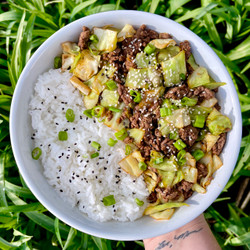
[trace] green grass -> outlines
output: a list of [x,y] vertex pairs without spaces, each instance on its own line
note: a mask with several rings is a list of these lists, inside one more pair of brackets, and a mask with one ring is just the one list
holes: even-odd
[[250,67],[250,21],[249,16],[250,2],[245,0],[223,0],[219,1],[205,0],[198,1],[184,0],[149,0],[137,1],[112,0],[108,1],[102,0],[50,0],[10,0],[0,3],[0,153],[0,249],[123,249],[127,248],[136,249],[143,249],[142,241],[132,242],[119,242],[102,239],[79,232],[61,222],[47,211],[36,199],[26,186],[18,171],[12,152],[9,137],[9,113],[12,96],[18,79],[22,70],[32,54],[44,41],[56,31],[67,24],[81,17],[104,11],[123,9],[135,9],[158,14],[172,19],[186,26],[210,45],[221,59],[227,68],[232,78],[240,100],[243,122],[243,136],[238,161],[232,176],[221,195],[206,211],[205,215],[215,236],[223,249],[234,249],[238,247],[245,249],[250,249],[250,235],[249,230],[250,220],[246,212],[249,207],[250,145],[250,83],[246,74]]

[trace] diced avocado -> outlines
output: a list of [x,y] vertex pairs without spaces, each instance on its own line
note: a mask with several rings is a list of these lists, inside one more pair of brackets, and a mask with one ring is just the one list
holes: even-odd
[[164,83],[166,87],[170,87],[172,86],[180,83],[182,79],[182,75],[186,75],[187,70],[186,69],[185,53],[186,52],[182,51],[175,56],[171,58],[166,61],[161,62],[162,67],[163,71]]
[[124,158],[118,163],[120,166],[124,171],[132,176],[139,177],[143,172],[143,171],[139,169],[139,161],[132,156],[132,154],[131,154]]
[[158,172],[161,177],[161,181],[164,188],[172,187],[172,184],[174,180],[176,172],[172,172],[168,171],[167,172],[159,170],[158,171]]
[[150,166],[155,168],[159,170],[165,171],[169,171],[173,172],[178,170],[178,165],[174,157],[175,156],[171,156],[170,158],[165,157],[162,163],[158,164],[156,164],[152,162],[151,161]]
[[180,51],[180,47],[176,46],[170,46],[166,48],[159,51],[159,53],[157,57],[159,63],[160,63],[169,59],[177,55]]
[[84,94],[86,95],[90,95],[89,94],[91,91],[91,89],[81,81],[75,76],[71,77],[70,81],[72,85]]
[[140,143],[142,140],[144,136],[145,132],[146,131],[142,129],[138,129],[135,128],[131,129],[130,129],[126,132],[128,132],[129,136],[133,138],[135,143],[137,144],[141,144]]
[[124,40],[124,39],[129,37],[133,37],[133,36],[136,32],[136,31],[133,27],[132,25],[128,24],[126,24],[118,34],[117,37],[118,42],[120,42]]
[[176,41],[172,39],[153,39],[155,40],[151,40],[149,44],[152,44],[155,48],[160,49],[165,49],[165,48],[170,46],[174,46],[176,45]]
[[92,109],[97,104],[99,99],[99,95],[97,94],[93,91],[91,91],[89,95],[83,97],[85,98],[83,100],[85,108],[88,109]]
[[170,202],[168,203],[162,204],[154,206],[149,206],[145,209],[144,214],[144,215],[148,215],[156,213],[167,209],[180,207],[185,205],[188,206],[188,204],[184,203],[171,202],[170,204]]
[[191,120],[187,109],[186,108],[182,108],[180,109],[174,110],[172,111],[172,115],[168,116],[167,116],[164,118],[166,122],[172,123],[176,128],[182,128],[191,124]]
[[196,63],[193,55],[192,53],[187,61],[187,63],[191,66],[193,70],[195,70],[199,67]]
[[173,209],[166,209],[166,210],[149,215],[154,219],[157,220],[169,220],[172,216],[173,215],[175,210]]
[[117,45],[117,31],[112,30],[108,29],[105,29],[94,27],[93,30],[94,35],[96,35],[98,39],[98,42],[96,43],[92,43],[90,46],[91,49],[94,50],[110,52],[116,49]]
[[73,74],[82,80],[85,81],[89,80],[90,78],[98,72],[98,68],[100,61],[100,56],[98,55],[96,56],[91,54],[89,50],[83,50],[81,53],[81,58],[78,62],[73,72]]
[[210,132],[214,135],[218,135],[232,129],[232,125],[230,119],[226,116],[223,115],[218,111],[214,108],[207,118],[206,123],[207,127],[208,127]]
[[118,105],[119,101],[119,95],[117,91],[115,90],[111,90],[105,89],[102,93],[101,105],[105,107],[116,107]]
[[210,78],[206,68],[202,67],[199,67],[195,70],[194,70],[192,74],[188,76],[187,82],[190,89],[200,86],[204,86],[206,84],[210,82]]

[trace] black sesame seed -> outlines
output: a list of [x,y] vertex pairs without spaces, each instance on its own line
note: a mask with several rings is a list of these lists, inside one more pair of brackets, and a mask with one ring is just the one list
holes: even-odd
[[60,124],[56,123],[54,124],[58,125]]
[[94,173],[94,171],[91,172]]
[[76,177],[79,177],[79,175],[76,175]]
[[46,88],[49,90],[50,90],[50,88]]
[[133,180],[134,184],[136,181],[137,180]]
[[100,183],[102,183],[101,179],[99,182]]
[[57,99],[57,96],[54,96],[54,99]]
[[99,157],[99,159],[104,159],[104,157]]
[[85,206],[82,207],[85,208]]
[[75,130],[75,127],[73,127],[73,130]]
[[62,188],[61,190],[60,188],[60,192],[63,192]]
[[82,116],[80,116],[80,119],[82,119]]
[[88,143],[90,144],[91,142],[89,139]]
[[86,165],[83,167],[86,168],[88,166]]
[[82,163],[84,161],[82,160],[79,162]]
[[70,184],[72,182],[70,178],[69,180]]
[[36,138],[32,137],[30,138],[33,140]]
[[50,145],[52,144],[48,144],[48,147],[52,146]]
[[77,205],[81,202],[79,200],[76,205]]
[[98,179],[98,176],[95,176],[96,179]]
[[75,178],[73,175],[72,177],[73,181]]
[[111,156],[111,154],[108,154],[108,156]]
[[88,163],[89,163],[89,160],[85,161]]
[[64,110],[64,108],[61,109]]
[[108,161],[106,161],[106,164],[108,164]]
[[133,192],[131,193],[134,195],[137,193]]
[[76,193],[79,194],[81,192],[79,191]]
[[88,117],[86,117],[86,120],[88,120]]
[[111,206],[114,208],[115,206],[116,205]]
[[64,155],[63,151],[62,153],[62,157]]
[[43,104],[43,102],[40,103]]
[[116,212],[116,209],[112,210],[115,212]]
[[106,166],[105,168],[104,166],[104,170],[107,170]]
[[60,176],[57,176],[57,179],[60,179]]
[[77,145],[77,143],[74,143],[74,145]]
[[61,156],[57,157],[59,158],[63,157]]
[[99,162],[97,162],[96,165],[99,165]]

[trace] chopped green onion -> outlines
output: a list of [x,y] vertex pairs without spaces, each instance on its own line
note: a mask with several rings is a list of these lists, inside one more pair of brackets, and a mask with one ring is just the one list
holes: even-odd
[[140,200],[137,198],[136,197],[135,201],[138,206],[143,206],[144,204],[144,202]]
[[178,132],[172,131],[171,131],[169,135],[169,138],[173,140],[177,140],[179,135]]
[[99,105],[97,106],[96,106],[92,109],[91,114],[91,115],[96,117],[99,118],[104,114],[105,110],[105,108],[103,106]]
[[83,114],[90,118],[92,118],[92,109],[88,109],[84,111]]
[[138,164],[140,170],[145,171],[147,168],[147,166],[145,162],[139,162],[139,166]]
[[181,150],[186,147],[186,144],[180,139],[178,139],[173,145],[179,150]]
[[162,107],[164,108],[160,108],[160,113],[161,117],[171,116],[170,115],[172,114],[172,110],[170,108]]
[[94,43],[98,43],[99,40],[97,36],[98,35],[92,34],[89,39]]
[[118,142],[118,141],[111,138],[109,138],[109,140],[107,142],[108,145],[112,147]]
[[185,158],[181,158],[183,159],[178,160],[178,164],[181,166],[182,166],[186,163],[186,159]]
[[100,153],[96,152],[90,155],[91,159],[95,158],[99,156],[99,154]]
[[183,148],[177,155],[177,159],[179,160],[183,159],[186,154],[186,152]]
[[105,83],[109,90],[113,90],[117,88],[116,82],[114,80],[110,80]]
[[203,128],[205,123],[206,117],[202,115],[196,115],[194,124],[192,125],[195,127],[199,128]]
[[40,157],[42,153],[42,150],[38,147],[37,147],[33,149],[32,153],[32,157],[34,160],[38,160]]
[[113,107],[109,107],[109,110],[114,112],[118,112],[116,113],[121,112],[121,109],[120,109]]
[[157,164],[159,164],[163,162],[164,161],[163,157],[159,158],[156,158],[154,163]]
[[61,141],[66,141],[68,139],[68,135],[66,131],[60,131],[58,134],[58,139]]
[[114,196],[115,195],[110,195],[105,197],[104,196],[103,200],[102,200],[104,205],[106,206],[110,206],[116,204],[116,202]]
[[181,73],[180,76],[181,80],[185,81],[184,80],[186,79],[186,75],[183,73]]
[[146,44],[148,45],[144,48],[144,52],[148,54],[149,55],[153,53],[156,49],[156,47],[152,44],[148,43],[150,44]]
[[62,58],[60,57],[55,57],[54,60],[54,68],[57,69],[61,67],[62,65]]
[[125,128],[115,133],[115,137],[119,140],[124,140],[128,135],[128,134]]
[[192,98],[184,97],[183,99],[182,97],[181,103],[182,105],[189,106],[195,106],[198,100],[194,98]]
[[98,150],[100,150],[101,146],[98,142],[94,141],[91,143],[91,146]]
[[192,154],[196,161],[200,160],[204,155],[204,152],[200,149],[196,149],[198,150],[195,150]]
[[73,110],[71,109],[67,109],[66,113],[65,117],[66,116],[67,121],[72,122],[74,122],[75,118],[75,115]]
[[131,90],[130,89],[130,94],[133,98],[134,96],[134,102],[139,103],[140,102],[142,98],[141,99],[141,95],[139,91]]
[[162,102],[162,107],[170,108],[171,107],[171,103],[169,99],[164,99],[163,104]]
[[[96,55],[100,54],[97,52],[99,51],[93,51],[89,45],[88,48],[91,53],[91,54]],[[94,47],[95,47],[95,46],[94,45]]]
[[132,149],[130,145],[126,145],[125,148],[125,155],[129,155],[132,151]]

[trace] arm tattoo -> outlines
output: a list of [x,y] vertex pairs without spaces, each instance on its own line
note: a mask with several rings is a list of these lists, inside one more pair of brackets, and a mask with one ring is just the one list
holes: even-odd
[[[192,234],[194,234],[199,232],[203,229],[202,227],[197,230],[189,231],[188,230],[183,233],[179,235],[175,235],[173,240],[177,241],[182,239],[183,240],[188,237]],[[162,240],[164,241],[160,242],[157,248],[155,248],[155,250],[159,250],[165,248],[165,247],[168,248],[172,248],[172,247],[174,243],[170,241]]]

